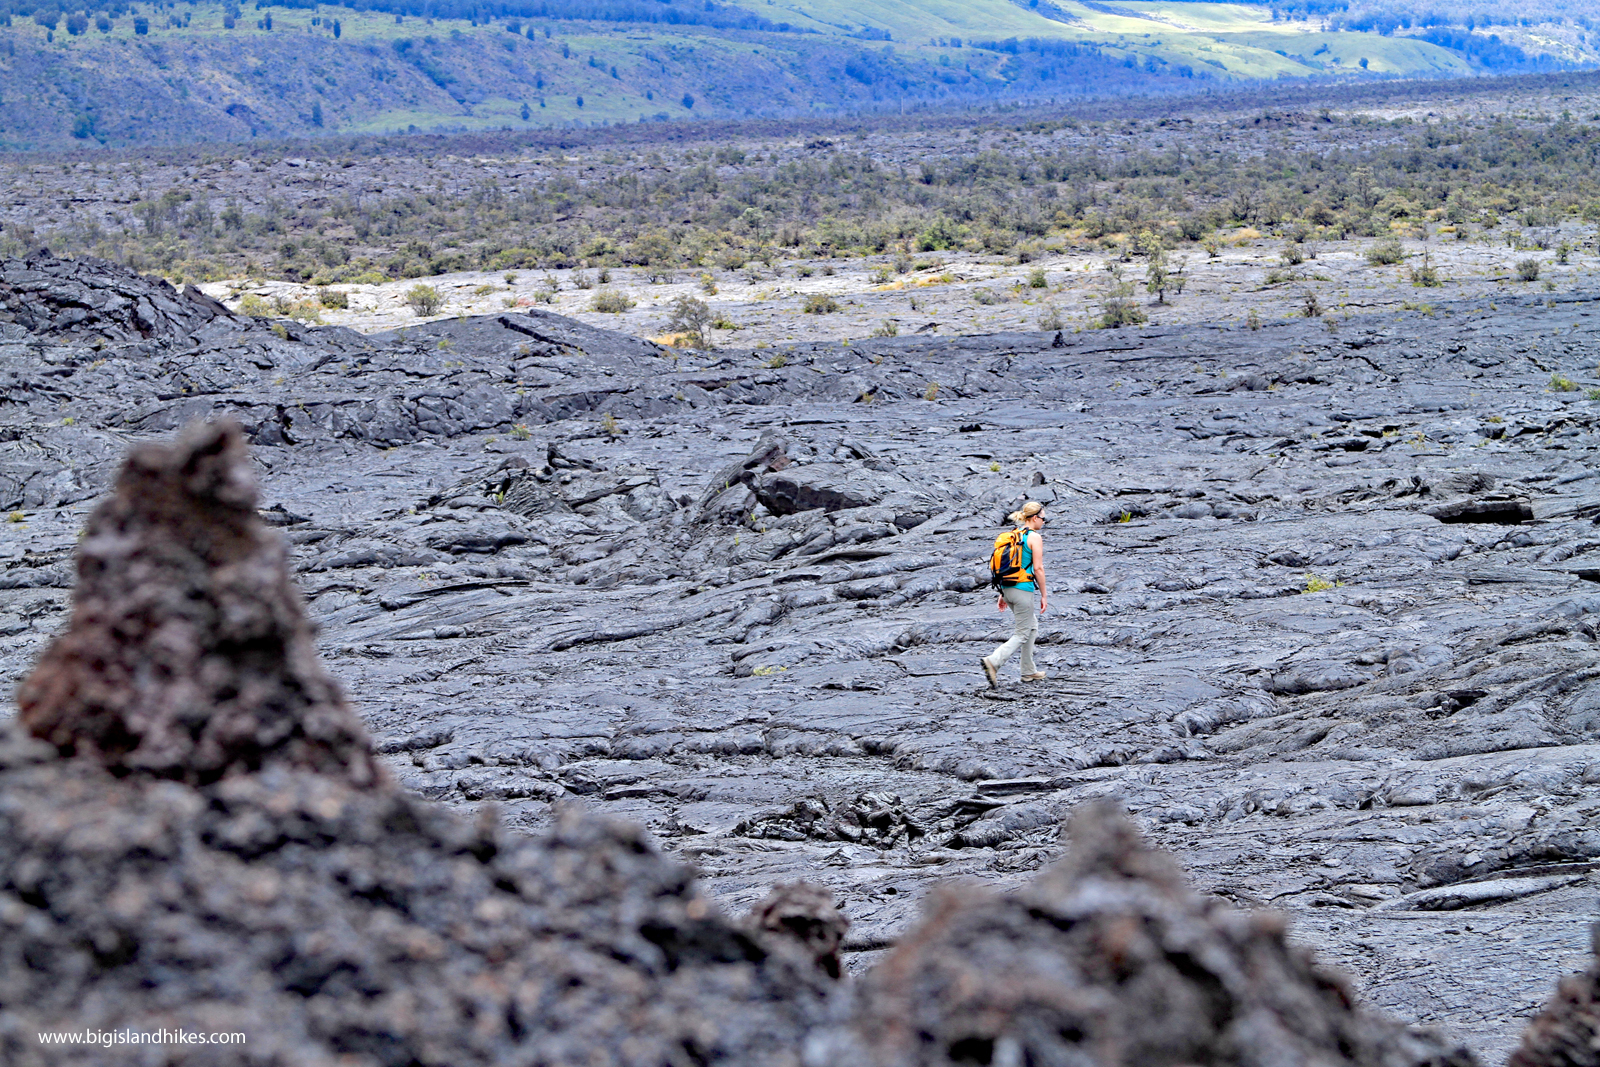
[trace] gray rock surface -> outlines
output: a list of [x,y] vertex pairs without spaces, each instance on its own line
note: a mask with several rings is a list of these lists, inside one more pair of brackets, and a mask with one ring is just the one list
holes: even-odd
[[[852,924],[842,947],[847,969],[862,970],[907,927],[919,895],[955,874],[1013,888],[1059,852],[1058,817],[1081,801],[1114,794],[1206,894],[1291,913],[1291,935],[1349,972],[1356,997],[1408,1021],[1441,1024],[1492,1061],[1507,1053],[1560,974],[1585,967],[1600,846],[1592,791],[1600,780],[1596,435],[1600,406],[1587,398],[1600,348],[1592,302],[1507,295],[1490,303],[1439,304],[1437,313],[1136,330],[887,339],[756,352],[679,353],[525,314],[439,322],[375,337],[218,317],[195,329],[170,312],[171,341],[94,339],[0,323],[0,508],[23,513],[0,545],[0,666],[15,681],[65,620],[74,535],[128,443],[222,414],[238,419],[252,442],[268,520],[283,530],[326,657],[406,790],[465,810],[496,801],[515,830],[542,832],[561,799],[640,823],[735,913],[796,878],[829,887]],[[1050,502],[1053,593],[1039,655],[1050,681],[988,693],[972,664],[1005,634],[979,564],[1006,510],[1028,495]],[[1505,895],[1466,887],[1516,881]],[[8,261],[1,279],[38,268]],[[1557,373],[1584,389],[1553,391]]]

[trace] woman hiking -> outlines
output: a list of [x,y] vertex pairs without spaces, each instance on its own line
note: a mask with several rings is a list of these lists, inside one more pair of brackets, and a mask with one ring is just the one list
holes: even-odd
[[996,609],[1003,612],[1008,606],[1014,615],[1014,635],[986,656],[979,659],[990,688],[998,688],[998,671],[1020,647],[1021,680],[1025,682],[1043,681],[1046,673],[1037,669],[1032,658],[1038,627],[1038,616],[1046,611],[1047,593],[1041,531],[1048,520],[1042,514],[1044,505],[1036,501],[1028,501],[1017,511],[1009,514],[1009,521],[1017,525],[1022,536],[1020,566],[1011,574],[1021,580],[1003,579]]

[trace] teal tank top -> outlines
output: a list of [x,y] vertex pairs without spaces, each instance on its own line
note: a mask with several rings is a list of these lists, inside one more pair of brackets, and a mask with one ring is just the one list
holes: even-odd
[[1015,588],[1035,591],[1037,587],[1033,579],[1033,559],[1031,547],[1031,531],[1025,531],[1023,542],[1021,565],[1029,577],[1028,581],[1016,583]]

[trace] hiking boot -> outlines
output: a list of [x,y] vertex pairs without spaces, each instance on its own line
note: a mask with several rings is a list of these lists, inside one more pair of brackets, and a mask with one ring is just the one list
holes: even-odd
[[1029,674],[1025,674],[1021,676],[1021,680],[1025,682],[1033,682],[1047,680],[1047,675],[1043,670]]
[[990,689],[999,689],[997,672],[995,668],[986,657],[980,657],[980,663],[988,682]]

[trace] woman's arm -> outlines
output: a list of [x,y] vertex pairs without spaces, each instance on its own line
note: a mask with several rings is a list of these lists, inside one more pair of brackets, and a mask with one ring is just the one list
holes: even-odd
[[1047,598],[1046,573],[1042,542],[1042,538],[1036,530],[1028,534],[1034,573],[1034,582],[1037,587],[1039,596],[1039,610],[1042,614],[1046,610]]

